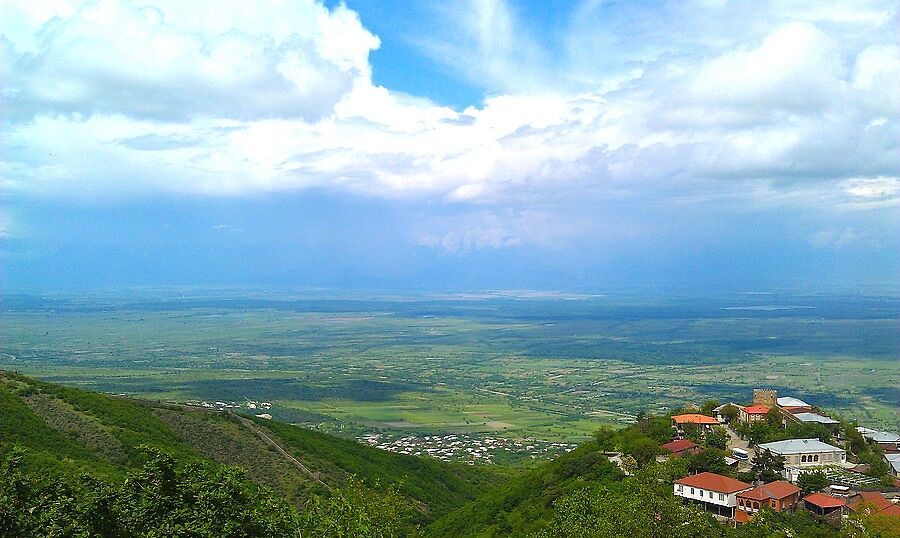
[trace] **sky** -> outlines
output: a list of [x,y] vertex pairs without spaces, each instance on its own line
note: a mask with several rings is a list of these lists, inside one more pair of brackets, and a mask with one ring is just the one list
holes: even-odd
[[0,52],[3,61],[0,136],[0,284],[5,291],[157,286],[229,286],[362,289],[519,289],[582,290],[634,289],[883,291],[900,289],[900,128],[900,18],[896,1],[511,1],[320,1],[14,0],[0,3]]

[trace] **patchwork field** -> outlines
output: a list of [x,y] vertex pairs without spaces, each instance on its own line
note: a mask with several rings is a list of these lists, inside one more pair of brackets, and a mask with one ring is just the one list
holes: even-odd
[[581,441],[601,424],[622,425],[640,411],[659,411],[712,398],[747,401],[753,387],[774,387],[872,427],[900,430],[900,343],[897,298],[745,295],[715,297],[557,296],[335,297],[173,294],[162,292],[137,299],[112,295],[85,297],[5,297],[0,325],[0,367],[62,383],[168,401],[224,403],[248,409],[248,402],[269,402],[273,417],[355,437],[376,431],[417,435],[455,433],[565,441]]

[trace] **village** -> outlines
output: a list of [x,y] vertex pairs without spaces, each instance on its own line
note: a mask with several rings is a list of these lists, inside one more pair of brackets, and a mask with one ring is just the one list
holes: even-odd
[[[708,439],[725,434],[727,455],[723,457],[730,473],[702,471],[674,481],[673,494],[688,503],[695,503],[724,522],[738,525],[750,521],[765,507],[780,513],[804,510],[835,527],[840,527],[853,514],[876,515],[900,519],[900,435],[859,426],[846,430],[841,423],[814,406],[794,397],[778,397],[775,390],[755,389],[750,405],[730,403],[713,408],[708,414],[688,413],[672,416],[673,439],[660,447],[667,453],[657,457],[658,461],[689,456],[703,451]],[[766,442],[758,442],[767,428],[786,434],[787,438]],[[818,432],[817,437],[791,438],[788,431]]]
[[428,456],[447,461],[461,461],[473,465],[477,463],[495,463],[498,458],[518,459],[523,457],[533,459],[550,459],[572,450],[577,445],[567,443],[551,442],[535,439],[520,439],[485,437],[480,437],[469,435],[453,435],[399,436],[383,433],[371,433],[357,438],[358,441],[380,449],[407,455]]

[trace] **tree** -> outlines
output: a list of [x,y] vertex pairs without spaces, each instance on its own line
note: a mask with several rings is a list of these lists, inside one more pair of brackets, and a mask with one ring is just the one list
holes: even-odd
[[780,478],[785,466],[785,462],[783,456],[778,456],[766,449],[761,451],[757,451],[751,463],[751,473],[759,480],[766,482],[772,481]]
[[712,472],[717,474],[730,475],[732,472],[731,468],[727,465],[724,459],[725,452],[714,448],[710,448],[686,457],[688,471],[693,474],[701,472]]
[[724,428],[720,427],[715,427],[714,429],[706,434],[704,441],[706,446],[723,450],[727,448],[728,439],[729,439],[728,435]]
[[610,451],[615,450],[617,444],[620,436],[616,430],[608,426],[600,426],[594,433],[594,437],[600,449],[604,451]]
[[648,437],[641,436],[623,441],[622,449],[624,453],[633,457],[640,468],[654,462],[659,450],[658,444]]
[[656,538],[667,538],[673,535],[673,529],[677,529],[680,535],[702,538],[725,537],[727,529],[717,523],[713,518],[696,507],[683,505],[678,498],[672,495],[670,481],[659,475],[656,465],[642,470],[635,476],[618,483],[593,484],[573,494],[563,498],[556,503],[553,518],[548,525],[534,536],[547,538],[554,537],[603,537],[626,536]]
[[780,411],[777,407],[772,407],[766,414],[766,422],[769,426],[774,427],[781,427],[783,424],[783,418]]
[[801,473],[798,478],[797,485],[802,491],[804,495],[824,489],[829,484],[825,475],[822,471],[810,471]]
[[738,409],[735,405],[729,403],[721,409],[720,414],[729,424],[733,423],[738,418],[740,413]]
[[696,424],[691,423],[687,423],[682,425],[682,429],[684,433],[684,437],[698,444],[702,442],[701,436],[701,432],[700,427]]
[[704,402],[700,408],[699,413],[704,415],[711,416],[713,412],[713,410],[721,405],[719,399],[711,399]]
[[772,428],[767,423],[759,422],[753,422],[746,430],[746,435],[749,445],[754,446],[768,441],[772,438],[771,434]]

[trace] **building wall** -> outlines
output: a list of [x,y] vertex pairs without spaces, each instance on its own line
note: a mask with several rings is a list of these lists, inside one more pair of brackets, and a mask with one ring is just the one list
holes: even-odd
[[713,492],[699,488],[687,486],[679,484],[674,484],[674,495],[692,500],[701,501],[725,507],[734,508],[737,504],[736,497],[736,493],[728,494]]
[[[846,453],[842,451],[841,452],[833,451],[813,451],[799,454],[791,454],[783,455],[785,459],[785,464],[789,466],[800,467],[810,467],[842,463],[846,461]],[[773,451],[773,454],[782,455],[777,453]]]
[[753,389],[753,405],[760,405],[768,407],[775,407],[777,404],[777,391],[769,389]]

